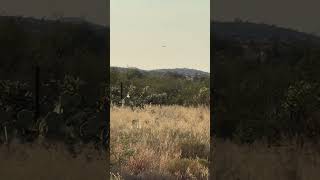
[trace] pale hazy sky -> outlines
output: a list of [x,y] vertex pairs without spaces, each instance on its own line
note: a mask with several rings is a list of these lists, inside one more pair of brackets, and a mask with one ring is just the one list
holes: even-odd
[[110,28],[111,62],[111,66],[134,67],[145,69],[174,68],[192,68],[202,70],[209,72],[210,68],[210,0],[111,0],[110,5]]

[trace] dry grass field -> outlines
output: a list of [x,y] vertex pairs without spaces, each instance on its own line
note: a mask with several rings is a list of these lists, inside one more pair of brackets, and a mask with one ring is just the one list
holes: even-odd
[[215,142],[213,154],[214,158],[213,163],[213,172],[209,172],[213,174],[213,180],[293,180],[318,180],[320,176],[320,145],[309,144],[302,148],[299,148],[294,141],[284,140],[281,146],[275,147],[269,147],[264,143],[255,143],[251,145],[238,145],[229,141],[218,141]]
[[110,127],[111,131],[110,138],[110,147],[111,179],[201,179],[208,179],[208,164],[210,132],[210,112],[209,107],[200,107],[164,106],[150,106],[142,110],[133,111],[129,108],[125,108],[111,107],[111,118]]
[[93,179],[106,180],[108,176],[106,165],[107,162],[105,153],[99,152],[90,147],[84,148],[82,152],[76,157],[73,157],[66,149],[64,145],[57,145],[53,148],[48,149],[41,145],[35,144],[20,144],[16,143],[9,146],[4,145],[0,146],[0,179],[3,180],[84,180]]

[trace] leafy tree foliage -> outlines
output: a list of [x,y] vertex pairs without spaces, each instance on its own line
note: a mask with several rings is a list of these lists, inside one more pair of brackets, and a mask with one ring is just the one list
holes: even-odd
[[319,44],[306,40],[293,40],[283,41],[276,38],[268,40],[271,48],[266,62],[262,63],[254,60],[249,61],[245,55],[240,53],[229,53],[235,49],[239,49],[244,48],[243,44],[252,49],[259,48],[265,45],[257,41],[251,46],[244,41],[240,41],[234,40],[235,43],[229,39],[211,39],[216,45],[212,46],[213,62],[212,78],[213,102],[213,112],[212,131],[218,137],[235,139],[241,142],[245,142],[249,143],[259,139],[266,139],[271,143],[276,143],[282,136],[295,137],[301,137],[315,139],[320,136],[320,105],[320,88],[319,90],[320,76],[319,72],[320,66],[319,60],[320,52],[320,48]]
[[[0,121],[0,143],[18,137],[22,142],[35,140],[39,136],[43,136],[50,140],[61,140],[71,144],[78,142],[94,142],[106,145],[108,137],[107,122],[102,120],[107,116],[106,109],[108,91],[107,82],[107,65],[108,28],[88,23],[76,24],[63,22],[59,20],[38,20],[30,18],[0,16],[0,39],[1,43],[0,80],[0,112],[1,116]],[[34,67],[35,63],[39,66],[40,72],[39,93],[40,115],[36,119],[35,112],[35,78]]]
[[115,104],[121,104],[121,82],[123,85],[123,97],[126,97],[125,101],[133,106],[141,106],[147,104],[172,105],[174,104],[191,106],[192,105],[209,105],[210,99],[209,84],[210,78],[209,76],[199,77],[194,77],[192,78],[181,75],[177,73],[171,73],[157,74],[153,72],[142,71],[137,69],[126,69],[124,70],[116,68],[111,68],[110,72],[111,84],[111,101]]

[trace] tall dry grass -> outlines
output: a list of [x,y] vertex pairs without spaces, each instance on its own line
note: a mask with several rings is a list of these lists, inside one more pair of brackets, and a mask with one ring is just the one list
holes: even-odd
[[320,177],[320,145],[308,144],[302,148],[297,145],[294,140],[284,140],[280,146],[267,147],[267,143],[259,142],[249,145],[239,145],[233,142],[229,141],[215,140],[213,150],[213,169],[211,169],[210,174],[213,173],[213,180],[293,180],[318,180]]
[[208,107],[157,106],[150,106],[142,110],[133,111],[129,108],[111,107],[110,140],[110,158],[112,178],[117,179],[208,179],[208,164],[210,132],[210,111]]
[[107,162],[106,153],[99,152],[90,146],[86,147],[82,147],[82,152],[75,157],[69,152],[63,144],[57,144],[49,149],[48,148],[38,144],[25,144],[13,143],[8,146],[4,145],[0,146],[0,179],[3,180],[85,180],[92,179],[107,180],[109,175],[106,168]]

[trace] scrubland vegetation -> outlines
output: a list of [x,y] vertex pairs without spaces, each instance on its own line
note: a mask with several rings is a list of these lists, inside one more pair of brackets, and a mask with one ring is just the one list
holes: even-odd
[[209,107],[194,107],[172,106],[148,106],[144,109],[132,111],[129,107],[111,107],[110,140],[111,151],[110,149],[111,177],[114,179],[132,179],[136,178],[147,179],[208,179],[208,174],[209,146],[210,118]]
[[213,152],[213,167],[210,171],[214,179],[233,180],[287,180],[291,179],[302,180],[316,180],[319,176],[319,166],[320,110],[320,84],[319,73],[320,65],[319,61],[320,47],[319,38],[311,35],[264,24],[242,22],[218,24],[211,39],[214,45],[211,49],[214,61],[212,73],[213,79],[213,118],[211,131],[215,134]]
[[[77,180],[86,179],[107,179],[108,175],[107,166],[107,157],[105,147],[108,137],[108,126],[105,120],[107,116],[105,105],[105,84],[107,80],[107,65],[109,50],[109,37],[108,28],[87,22],[80,23],[65,22],[58,19],[54,20],[9,16],[0,16],[0,38],[2,50],[0,68],[0,179],[16,180],[43,179],[73,179]],[[40,137],[41,143],[37,144]]]
[[[285,30],[285,36],[281,33],[282,29],[277,27],[272,27],[273,31],[266,31],[266,25],[242,23],[234,23],[232,27],[235,35],[229,38],[221,36],[217,32],[212,39],[213,45],[211,49],[214,61],[212,73],[213,81],[213,97],[214,101],[213,110],[213,114],[216,121],[213,121],[212,130],[219,138],[225,138],[235,140],[244,143],[250,143],[257,140],[268,139],[268,144],[276,144],[281,136],[292,138],[297,136],[307,138],[313,141],[317,140],[320,135],[320,78],[320,63],[319,59],[320,55],[320,47],[319,38],[303,33],[299,33],[299,36],[291,35],[298,33],[291,30]],[[261,34],[259,37],[267,36],[264,40],[253,35]],[[246,36],[251,33],[253,36]]]
[[[191,76],[179,73],[177,70],[167,71],[147,71],[131,68],[122,68],[110,67],[110,95],[111,103],[118,106],[121,101],[121,97],[130,96],[130,98],[126,98],[125,105],[137,107],[141,107],[146,104],[167,105],[179,105],[183,106],[206,105],[210,104],[210,78],[209,73],[205,73],[197,75]],[[122,96],[121,95],[121,83],[122,85]]]
[[216,140],[212,154],[214,155],[213,168],[210,172],[213,176],[213,180],[272,180],[317,180],[320,176],[320,152],[319,154],[320,145],[318,144],[306,143],[303,148],[299,148],[297,141],[293,139],[289,140],[282,139],[280,146],[268,146],[266,142],[260,141],[250,144],[238,144],[232,141]]
[[62,143],[57,143],[49,149],[41,144],[36,143],[28,144],[13,143],[8,146],[6,145],[0,145],[0,179],[13,180],[80,180],[97,179],[106,180],[108,176],[107,166],[107,154],[102,151],[97,151],[89,145],[81,147],[76,157],[75,155],[70,153]]
[[[68,144],[83,142],[98,141],[102,139],[106,143],[107,135],[106,131],[108,127],[107,122],[103,121],[106,117],[106,95],[107,71],[106,67],[108,39],[108,28],[86,22],[80,23],[64,22],[59,19],[55,20],[40,19],[10,16],[0,16],[0,35],[1,47],[4,51],[1,56],[0,77],[0,144],[10,141],[16,137],[23,142],[31,142],[39,136],[44,136],[49,141],[59,141]],[[100,127],[104,126],[104,130]]]

